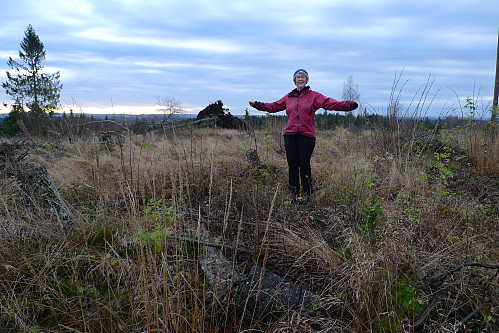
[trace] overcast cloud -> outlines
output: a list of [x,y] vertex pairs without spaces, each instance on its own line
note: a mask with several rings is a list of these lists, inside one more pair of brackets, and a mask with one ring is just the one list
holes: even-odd
[[[157,98],[174,97],[189,112],[198,112],[210,103],[219,100],[234,114],[243,114],[250,99],[268,102],[277,100],[293,88],[292,74],[298,67],[309,70],[311,88],[336,99],[342,99],[343,83],[352,75],[359,88],[362,103],[371,111],[382,113],[386,110],[395,78],[402,72],[398,90],[403,86],[401,100],[406,107],[428,81],[433,85],[424,106],[431,106],[430,115],[437,115],[452,107],[459,107],[457,96],[462,99],[479,95],[480,102],[487,106],[492,100],[499,22],[499,0],[468,1],[324,0],[249,1],[193,0],[174,1],[104,0],[0,0],[3,21],[0,27],[0,81],[5,82],[8,56],[16,59],[27,26],[31,23],[44,45],[48,56],[43,63],[47,72],[60,71],[63,88],[61,98],[62,105],[87,112],[149,112],[157,109]],[[2,88],[0,95],[1,102],[11,102]]]

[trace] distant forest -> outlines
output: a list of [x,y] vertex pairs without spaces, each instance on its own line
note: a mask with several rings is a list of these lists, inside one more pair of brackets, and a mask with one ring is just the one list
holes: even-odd
[[[68,115],[64,113],[60,115],[55,114],[44,122],[44,127],[41,134],[57,136],[67,134],[67,130],[76,131],[81,134],[86,131],[95,132],[109,129],[117,126],[123,130],[128,130],[137,134],[141,134],[153,131],[161,131],[169,127],[192,125],[200,127],[217,126],[207,121],[196,125],[194,114],[179,114],[169,117],[162,115],[125,115],[121,114],[107,115],[102,115],[79,113],[72,113]],[[355,131],[373,128],[387,127],[394,121],[388,117],[376,114],[360,114],[323,112],[315,115],[317,130],[332,130],[339,127],[343,127]],[[439,118],[409,119],[397,119],[400,123],[416,122],[420,130],[437,130],[441,128],[451,128],[460,126],[464,127],[471,122],[478,126],[485,125],[487,121],[450,116],[443,119]],[[248,115],[236,116],[244,120],[250,128],[257,130],[284,128],[287,116],[285,114],[279,115]],[[11,122],[8,117],[0,117],[0,137],[12,137],[23,132],[21,127]],[[28,129],[32,128],[29,119],[25,119]]]

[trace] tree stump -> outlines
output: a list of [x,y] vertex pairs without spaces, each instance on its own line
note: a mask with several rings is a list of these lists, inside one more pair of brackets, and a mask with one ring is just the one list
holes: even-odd
[[28,195],[32,195],[40,199],[42,206],[46,208],[50,216],[59,223],[63,230],[67,232],[72,230],[74,223],[74,219],[68,208],[62,199],[56,187],[44,166],[37,167],[27,167],[17,174],[17,178],[22,182],[22,187]]
[[248,150],[246,154],[247,157],[251,167],[256,168],[260,168],[262,167],[262,163],[260,159],[256,150],[254,149],[250,149],[252,150]]
[[103,144],[109,147],[112,146],[114,146],[115,142],[115,134],[117,134],[113,131],[102,131],[98,133],[98,140],[100,144]]
[[0,172],[5,172],[7,176],[15,178],[20,184],[20,186],[25,194],[48,213],[51,217],[64,231],[68,232],[72,230],[74,223],[74,218],[67,206],[62,199],[56,187],[44,166],[36,166],[36,164],[24,160],[31,146],[23,143],[16,143],[10,144],[4,143],[0,145]]

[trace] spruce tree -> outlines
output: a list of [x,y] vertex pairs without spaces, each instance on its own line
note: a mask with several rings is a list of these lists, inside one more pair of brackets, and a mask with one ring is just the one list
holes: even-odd
[[[29,25],[25,32],[24,38],[20,45],[19,57],[21,62],[16,61],[10,56],[7,63],[10,69],[7,72],[7,81],[2,83],[2,87],[6,90],[6,94],[12,97],[14,101],[11,114],[12,118],[19,119],[26,119],[28,128],[35,126],[36,130],[40,135],[42,121],[46,119],[48,115],[52,116],[55,109],[59,107],[60,92],[62,88],[59,71],[53,74],[42,73],[43,66],[42,63],[45,59],[46,53],[44,46],[33,27]],[[27,108],[28,114],[24,114]]]

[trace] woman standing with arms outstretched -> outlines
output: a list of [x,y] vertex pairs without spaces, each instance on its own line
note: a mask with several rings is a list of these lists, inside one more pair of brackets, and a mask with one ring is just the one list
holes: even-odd
[[[315,133],[315,112],[319,109],[339,111],[350,111],[354,110],[359,106],[355,101],[338,101],[332,98],[326,97],[320,93],[312,90],[307,85],[309,78],[308,72],[303,69],[298,69],[293,73],[293,78],[296,88],[277,101],[272,103],[264,103],[252,100],[248,103],[258,110],[273,113],[286,110],[287,117],[287,121],[284,133],[284,138],[286,154],[289,170],[289,189],[294,197],[299,203],[308,202],[310,195],[313,191],[311,169],[310,161],[315,145],[316,138]],[[300,181],[301,179],[302,194],[300,198]]]

